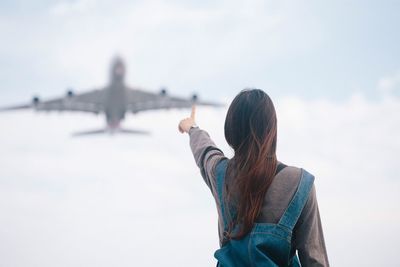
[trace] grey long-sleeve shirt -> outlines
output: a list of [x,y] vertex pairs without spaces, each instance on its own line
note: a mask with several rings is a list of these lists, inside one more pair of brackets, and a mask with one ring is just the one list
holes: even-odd
[[[306,267],[311,266],[329,266],[317,201],[315,186],[313,186],[306,204],[293,231],[293,246],[297,249],[301,265]],[[223,227],[219,201],[217,194],[216,186],[215,167],[220,160],[226,158],[223,153],[214,143],[209,136],[207,132],[198,128],[193,128],[189,131],[190,141],[190,145],[197,165],[205,182],[210,189],[217,205],[219,223],[218,227],[219,233],[220,245],[222,240]],[[301,169],[289,166],[285,168],[276,175],[271,185],[266,194],[260,216],[256,222],[271,223],[277,223],[283,214],[292,198],[296,190],[300,180]]]

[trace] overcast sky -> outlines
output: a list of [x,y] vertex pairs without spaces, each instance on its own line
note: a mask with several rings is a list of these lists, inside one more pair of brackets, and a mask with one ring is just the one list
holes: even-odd
[[1,104],[24,97],[29,100],[32,94],[44,96],[62,94],[67,86],[79,90],[102,86],[108,79],[108,65],[113,55],[120,54],[126,59],[128,66],[128,80],[132,86],[140,86],[156,90],[161,86],[166,86],[172,91],[188,94],[195,91],[223,96],[235,94],[241,87],[252,86],[263,88],[276,94],[288,94],[306,97],[319,97],[342,100],[350,96],[353,91],[362,91],[369,97],[377,97],[376,81],[386,76],[398,73],[399,52],[398,45],[400,38],[398,33],[400,1],[263,1],[259,0],[241,1],[121,1],[116,2],[97,0],[60,1],[13,1],[5,0],[0,3],[1,62],[0,71],[2,94]]
[[[196,91],[203,99],[229,102],[243,87],[258,87],[270,94],[275,102],[279,121],[278,158],[285,163],[305,168],[316,176],[317,192],[331,266],[396,266],[400,219],[400,182],[398,175],[400,144],[400,58],[399,49],[400,2],[396,1],[266,1],[119,1],[118,5],[109,1],[92,0],[70,1],[0,1],[0,106],[28,102],[35,93],[43,98],[64,95],[68,86],[78,92],[104,86],[108,81],[110,59],[118,53],[127,63],[127,81],[130,85],[156,91],[164,85],[172,95],[188,96]],[[216,214],[213,200],[195,165],[188,146],[188,137],[177,133],[177,123],[188,111],[150,112],[127,117],[123,126],[151,130],[152,136],[101,136],[86,138],[70,138],[72,132],[104,126],[104,117],[81,114],[38,113],[24,111],[0,115],[0,266],[214,266],[213,253],[218,248]],[[207,130],[229,157],[233,154],[224,142],[223,125],[226,109],[198,108],[198,125]]]

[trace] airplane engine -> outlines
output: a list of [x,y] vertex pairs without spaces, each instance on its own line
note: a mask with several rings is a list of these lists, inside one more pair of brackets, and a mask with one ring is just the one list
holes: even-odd
[[72,89],[68,89],[70,90],[67,90],[66,95],[67,98],[72,98],[74,95],[74,93]]
[[36,106],[39,104],[40,100],[41,99],[37,96],[34,96],[32,99],[32,103],[35,107]]
[[167,91],[166,88],[161,88],[160,93],[161,96],[166,96],[167,95]]
[[197,94],[193,94],[191,98],[192,101],[195,102],[199,99],[198,98]]

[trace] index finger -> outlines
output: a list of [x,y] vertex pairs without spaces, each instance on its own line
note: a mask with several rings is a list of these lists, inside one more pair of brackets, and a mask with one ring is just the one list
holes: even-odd
[[190,118],[195,119],[196,109],[196,105],[194,104],[193,103],[192,108]]

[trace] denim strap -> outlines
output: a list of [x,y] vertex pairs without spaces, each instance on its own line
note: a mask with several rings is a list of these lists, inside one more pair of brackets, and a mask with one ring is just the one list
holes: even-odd
[[298,220],[303,209],[308,199],[309,193],[312,187],[314,180],[314,176],[309,173],[303,169],[301,169],[301,176],[299,184],[297,189],[289,205],[284,213],[281,218],[278,224],[283,226],[293,231],[293,229]]
[[227,166],[228,160],[224,159],[217,163],[216,168],[216,188],[219,202],[220,206],[223,223],[224,227],[224,231],[227,231],[228,225],[227,226],[228,223],[225,216],[226,215],[225,211],[225,207],[223,195],[224,182],[225,178],[225,174]]

